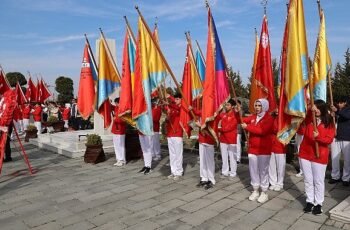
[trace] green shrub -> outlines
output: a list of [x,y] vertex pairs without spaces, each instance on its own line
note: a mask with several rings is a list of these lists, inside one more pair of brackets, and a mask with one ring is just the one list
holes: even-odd
[[102,141],[101,137],[97,134],[88,134],[87,136],[87,140],[86,144],[89,145],[102,145]]
[[54,123],[59,121],[57,117],[55,116],[49,116],[47,120],[48,123]]
[[27,131],[33,131],[37,130],[36,126],[32,124],[29,124],[27,127]]

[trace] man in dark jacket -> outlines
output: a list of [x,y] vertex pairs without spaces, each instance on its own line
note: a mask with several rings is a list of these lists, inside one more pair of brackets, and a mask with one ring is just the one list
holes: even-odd
[[340,166],[339,162],[340,158],[340,154],[342,151],[344,162],[342,180],[344,186],[349,186],[350,174],[350,113],[349,98],[343,96],[337,103],[338,108],[331,106],[332,110],[335,114],[337,121],[337,126],[336,137],[333,142],[331,146],[332,165],[332,169],[331,178],[328,183],[332,184],[336,183],[340,181]]

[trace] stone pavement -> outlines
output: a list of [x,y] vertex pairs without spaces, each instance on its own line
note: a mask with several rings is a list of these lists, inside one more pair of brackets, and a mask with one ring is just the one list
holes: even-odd
[[[326,213],[321,216],[316,216],[302,212],[305,202],[302,179],[294,177],[295,170],[288,164],[285,182],[285,190],[281,192],[269,192],[270,200],[264,204],[248,201],[248,197],[251,190],[248,168],[246,164],[240,164],[238,168],[238,178],[234,181],[219,179],[220,172],[217,170],[217,183],[213,189],[207,191],[195,187],[199,179],[199,167],[196,153],[184,153],[184,162],[185,176],[179,181],[170,180],[165,177],[169,174],[168,156],[154,166],[154,171],[149,175],[143,175],[136,172],[143,166],[142,160],[131,162],[121,168],[113,166],[115,162],[113,154],[108,154],[109,159],[105,162],[95,165],[85,164],[82,159],[70,159],[48,151],[38,149],[29,143],[25,145],[32,166],[38,171],[35,175],[29,176],[25,164],[17,151],[13,149],[13,162],[5,163],[0,178],[0,229],[8,230],[33,229],[75,229],[144,229],[246,229],[350,229],[350,225],[345,225],[340,222],[330,221],[328,211],[340,202],[350,194],[350,189],[344,187],[340,184],[336,185],[326,184],[326,195],[323,209]],[[167,156],[167,151],[163,150],[163,154]]]

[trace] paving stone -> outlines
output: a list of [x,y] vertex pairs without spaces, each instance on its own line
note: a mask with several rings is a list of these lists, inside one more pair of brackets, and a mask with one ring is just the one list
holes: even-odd
[[215,202],[207,199],[198,199],[181,206],[180,207],[180,208],[186,211],[190,212],[194,212],[207,206]]
[[210,221],[207,221],[201,224],[194,229],[207,230],[219,230],[224,228],[225,226],[218,224],[220,223],[215,222],[208,220]]
[[52,222],[45,224],[31,229],[34,230],[46,230],[48,229],[53,230],[57,230],[61,229],[61,227],[58,223],[54,222]]
[[237,210],[238,209],[248,212],[249,212],[255,209],[261,205],[261,204],[256,201],[251,201],[247,199],[239,203],[234,206]]
[[243,189],[239,191],[234,193],[227,197],[234,200],[241,201],[247,200],[251,193],[250,189],[249,192],[247,189]]
[[176,208],[182,205],[186,204],[186,202],[178,199],[175,199],[165,202],[151,208],[153,209],[159,212],[159,213],[163,213],[175,208]]
[[223,190],[220,190],[210,193],[207,195],[201,198],[206,199],[208,199],[213,201],[217,201],[228,196],[232,194],[232,192],[227,191]]
[[350,224],[344,224],[344,226],[342,228],[346,230],[350,230]]
[[189,202],[204,196],[208,194],[207,192],[206,192],[198,189],[194,191],[187,194],[178,198],[182,199],[181,200],[187,201]]
[[66,230],[87,230],[95,228],[96,226],[92,224],[87,221],[83,221],[83,222],[76,223],[72,225],[67,226],[63,229]]
[[195,226],[199,225],[209,219],[219,214],[218,213],[218,212],[212,210],[206,209],[201,209],[188,215],[180,219],[182,221],[193,226]]
[[327,215],[323,213],[322,215],[317,216],[310,213],[311,214],[304,214],[301,218],[305,220],[311,221],[317,223],[324,224],[326,221],[328,217]]
[[169,211],[163,213],[149,219],[153,222],[155,222],[163,226],[165,226],[172,222],[173,222],[189,214],[188,213],[188,212],[178,208],[176,208]]
[[160,225],[156,223],[152,222],[148,220],[147,220],[125,229],[130,230],[149,230],[158,229],[156,228],[160,227]]
[[272,217],[272,219],[286,224],[291,225],[297,221],[304,213],[303,210],[297,209],[285,208],[287,209],[283,209],[278,212],[277,213],[277,214]]
[[169,224],[158,229],[167,230],[186,230],[194,228],[192,226],[185,223],[179,220],[175,220],[177,221],[172,222]]
[[288,205],[290,201],[276,197],[277,198],[274,198],[270,200],[261,206],[261,207],[272,210],[276,210],[276,211],[280,210],[284,208]]
[[147,210],[143,210],[130,215],[128,215],[122,218],[120,218],[120,221],[125,224],[129,226],[135,225],[140,222],[144,221],[151,218],[152,217],[156,216],[158,213],[157,211],[150,209],[145,209]]
[[270,218],[274,215],[275,215],[276,211],[267,209],[260,207],[257,208],[248,214],[241,218],[241,220],[245,220],[247,222],[255,223],[258,225],[260,225]]
[[219,224],[224,226],[228,226],[235,222],[244,216],[248,214],[249,213],[238,209],[232,208],[229,209],[212,218],[211,221],[213,221],[219,223]]
[[159,204],[159,201],[158,201],[154,199],[150,199],[146,200],[132,204],[123,206],[125,207],[125,208],[131,211],[136,211],[145,209],[153,207]]
[[321,226],[321,224],[317,223],[302,219],[300,219],[294,223],[289,229],[291,230],[308,229],[308,230],[319,229]]
[[279,195],[277,197],[279,198],[288,200],[293,201],[302,195],[302,192],[301,192],[297,190],[291,189],[289,189],[283,192]]
[[230,208],[231,208],[239,202],[231,199],[225,198],[224,198],[206,207],[208,209],[213,210],[218,212],[222,212]]
[[147,192],[133,196],[128,199],[139,202],[142,201],[155,197],[161,194],[162,193],[160,193],[156,191],[151,191]]
[[331,226],[324,225],[319,229],[322,230],[338,230],[342,228]]
[[102,225],[95,228],[93,229],[96,230],[112,230],[110,229],[117,230],[121,230],[126,228],[128,226],[122,223],[118,221],[120,220],[116,220],[114,221],[110,221]]
[[288,229],[289,227],[289,225],[281,223],[277,221],[269,219],[270,220],[268,220],[258,227],[257,230],[263,230],[267,229],[272,230],[281,230]]

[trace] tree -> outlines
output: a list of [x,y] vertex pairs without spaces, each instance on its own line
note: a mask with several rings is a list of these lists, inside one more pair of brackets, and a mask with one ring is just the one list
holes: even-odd
[[229,80],[230,88],[230,92],[233,97],[233,90],[231,85],[233,82],[235,92],[236,92],[237,97],[248,98],[249,96],[249,94],[246,86],[244,86],[239,72],[233,72],[232,67],[229,67],[228,71],[230,82]]
[[57,78],[55,82],[56,86],[55,89],[58,93],[58,102],[63,104],[65,103],[69,103],[74,98],[73,93],[73,80],[69,78],[62,76],[61,76]]
[[272,61],[272,69],[274,81],[274,92],[275,98],[279,99],[279,91],[278,93],[279,87],[279,67],[277,61],[277,60],[275,57]]
[[342,97],[349,97],[350,95],[350,53],[349,48],[348,48],[345,53],[344,58],[345,56],[345,62],[342,66],[340,63],[337,63],[334,72],[334,76],[331,80],[333,95],[334,101],[338,100]]
[[15,87],[17,82],[19,82],[20,86],[28,84],[27,83],[27,81],[25,77],[22,73],[18,72],[8,72],[6,75],[6,77],[11,87]]

